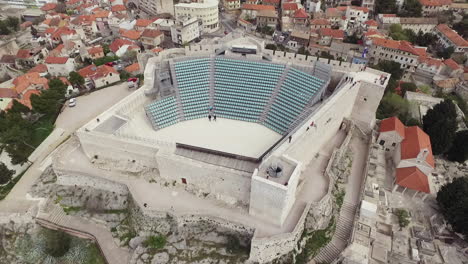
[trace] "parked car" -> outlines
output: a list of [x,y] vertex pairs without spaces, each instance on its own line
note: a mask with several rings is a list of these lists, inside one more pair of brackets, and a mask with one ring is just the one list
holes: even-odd
[[106,65],[112,67],[118,63],[115,62],[109,62],[104,65]]
[[77,106],[76,105],[76,98],[71,98],[69,101],[69,102],[68,106],[71,107]]
[[136,88],[137,88],[139,83],[139,79],[135,77],[131,77],[133,78],[129,78],[127,81],[127,84],[129,89]]

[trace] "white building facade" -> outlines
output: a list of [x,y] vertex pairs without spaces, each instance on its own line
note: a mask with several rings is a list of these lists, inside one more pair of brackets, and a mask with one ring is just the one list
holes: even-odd
[[200,19],[194,17],[190,18],[185,18],[177,20],[175,25],[171,27],[171,37],[173,42],[182,45],[190,42],[201,36],[200,35],[200,28],[202,23]]
[[218,4],[218,0],[203,0],[198,2],[180,3],[175,5],[175,15],[176,19],[183,17],[194,17],[198,18],[202,20],[203,31],[207,33],[216,32],[219,28],[219,21],[218,14],[219,16]]

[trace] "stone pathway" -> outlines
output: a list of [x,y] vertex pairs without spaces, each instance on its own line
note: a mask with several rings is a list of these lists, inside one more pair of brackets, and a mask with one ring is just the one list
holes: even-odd
[[346,188],[346,192],[343,204],[341,208],[335,231],[331,241],[323,248],[320,251],[311,263],[332,263],[341,253],[347,246],[354,227],[356,210],[360,202],[360,192],[365,176],[364,172],[368,155],[368,144],[367,140],[360,137],[361,136],[360,132],[355,131],[359,136],[353,135],[350,144],[350,148],[353,154],[353,161],[350,174]]
[[129,263],[130,257],[130,252],[126,249],[120,247],[116,245],[110,231],[103,227],[82,218],[67,215],[60,206],[50,204],[38,212],[36,219],[37,223],[48,228],[58,229],[77,236],[88,238],[92,238],[98,245],[108,263],[113,264],[125,264]]

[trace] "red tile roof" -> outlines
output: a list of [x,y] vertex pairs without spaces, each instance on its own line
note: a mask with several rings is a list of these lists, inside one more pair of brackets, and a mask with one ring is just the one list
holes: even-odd
[[369,26],[373,26],[377,27],[378,25],[377,21],[376,21],[372,19],[371,20],[367,20],[367,21],[363,23]]
[[452,1],[450,0],[419,0],[422,6],[436,6],[451,5]]
[[366,7],[355,6],[351,6],[350,8],[355,10],[362,11],[365,13],[368,13],[369,11],[370,10]]
[[146,27],[150,25],[152,23],[158,19],[137,19],[136,22],[135,26],[138,27]]
[[391,118],[387,118],[381,121],[380,126],[380,132],[396,131],[402,138],[405,138],[405,127],[401,121],[396,117],[389,117]]
[[426,158],[426,161],[430,166],[434,168],[435,164],[430,140],[429,136],[420,128],[417,126],[410,127],[405,127],[405,139],[401,143],[401,159],[414,159],[419,155],[421,151],[425,150],[429,151]]
[[452,59],[451,58],[449,59],[445,59],[443,63],[447,66],[451,68],[452,70],[456,70],[461,69],[461,66],[456,62]]
[[430,193],[430,189],[429,182],[427,176],[416,167],[408,167],[404,168],[396,168],[396,184],[414,190],[427,193]]
[[27,21],[23,23],[19,26],[22,28],[24,28],[31,27],[33,25],[31,21]]
[[468,47],[468,41],[466,40],[462,37],[455,31],[450,28],[445,24],[440,24],[435,28],[443,34],[452,42],[456,45],[460,47]]
[[110,73],[117,74],[119,74],[117,70],[116,70],[112,67],[106,65],[102,65],[98,67],[97,67],[93,64],[79,70],[78,72],[82,77],[92,79],[98,79],[106,76]]
[[248,4],[243,4],[241,8],[241,9],[252,10],[275,10],[275,8],[274,6],[266,5]]
[[30,50],[20,49],[17,52],[16,57],[22,59],[26,59],[31,57],[32,55],[30,54]]
[[14,86],[15,84],[15,89],[18,94],[20,94],[27,89],[30,85],[34,84],[41,85],[45,88],[48,88],[48,81],[46,78],[40,77],[39,73],[37,72],[33,72],[31,73],[27,73],[23,75],[16,77],[13,81]]
[[96,18],[108,18],[110,14],[110,11],[104,10],[96,12],[94,14],[95,19]]
[[281,1],[279,0],[262,0],[262,3],[276,4],[279,5]]
[[377,30],[373,29],[369,29],[364,35],[367,37],[373,36],[377,38],[378,37],[384,38],[385,36],[386,35],[382,33]]
[[55,3],[47,3],[43,5],[40,9],[43,11],[49,11],[54,10],[57,6],[57,4]]
[[142,32],[141,37],[151,38],[155,38],[163,34],[161,31],[153,29],[146,29]]
[[313,25],[329,25],[331,24],[329,20],[327,19],[312,19],[310,23]]
[[129,40],[125,39],[116,39],[109,45],[109,49],[113,52],[116,53],[120,48],[121,47],[125,45],[135,45],[135,43]]
[[392,49],[408,52],[414,55],[420,56],[424,56],[426,53],[424,49],[422,48],[415,48],[409,42],[405,41],[398,41],[389,39],[375,38],[373,40],[373,45],[380,46]]
[[115,5],[111,7],[111,11],[114,12],[126,11],[126,7],[123,5]]
[[81,15],[79,16],[69,22],[75,25],[91,24],[92,22],[96,21],[96,19],[94,15]]
[[135,72],[139,72],[140,70],[140,68],[139,63],[135,63],[133,64],[132,64],[126,67],[125,70],[126,71],[130,73]]
[[296,10],[300,8],[298,6],[297,3],[284,3],[283,6],[283,10]]
[[426,64],[432,66],[440,67],[442,64],[443,63],[442,60],[433,58],[431,57],[426,56],[422,56],[419,58],[419,62],[422,64]]
[[309,18],[308,14],[307,13],[304,9],[300,9],[296,10],[293,17],[296,18]]
[[103,53],[103,48],[100,46],[94,46],[96,47],[92,47],[88,49],[88,53],[91,54]]
[[123,37],[132,40],[138,40],[142,34],[143,33],[135,30],[127,30],[121,29],[120,31],[121,37]]
[[54,57],[50,56],[46,58],[45,63],[48,64],[64,64],[70,59],[67,57]]
[[0,62],[0,63],[9,64],[14,64],[15,62],[16,56],[14,55],[10,55],[6,54],[2,56],[1,55]]
[[34,67],[29,70],[28,73],[36,72],[39,73],[43,73],[48,72],[47,66],[46,65],[41,63],[42,64],[38,64]]
[[14,98],[18,97],[18,95],[14,89],[8,88],[0,88],[0,98]]
[[329,36],[336,39],[343,39],[344,37],[344,31],[342,30],[336,30],[329,28],[323,28],[319,29],[319,34],[322,36]]

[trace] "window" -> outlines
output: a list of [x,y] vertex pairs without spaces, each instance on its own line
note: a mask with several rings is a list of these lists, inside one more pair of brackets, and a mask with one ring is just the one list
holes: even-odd
[[396,143],[392,143],[392,147],[395,147],[396,145]]
[[383,145],[382,146],[385,144],[385,140],[380,140],[379,145]]

